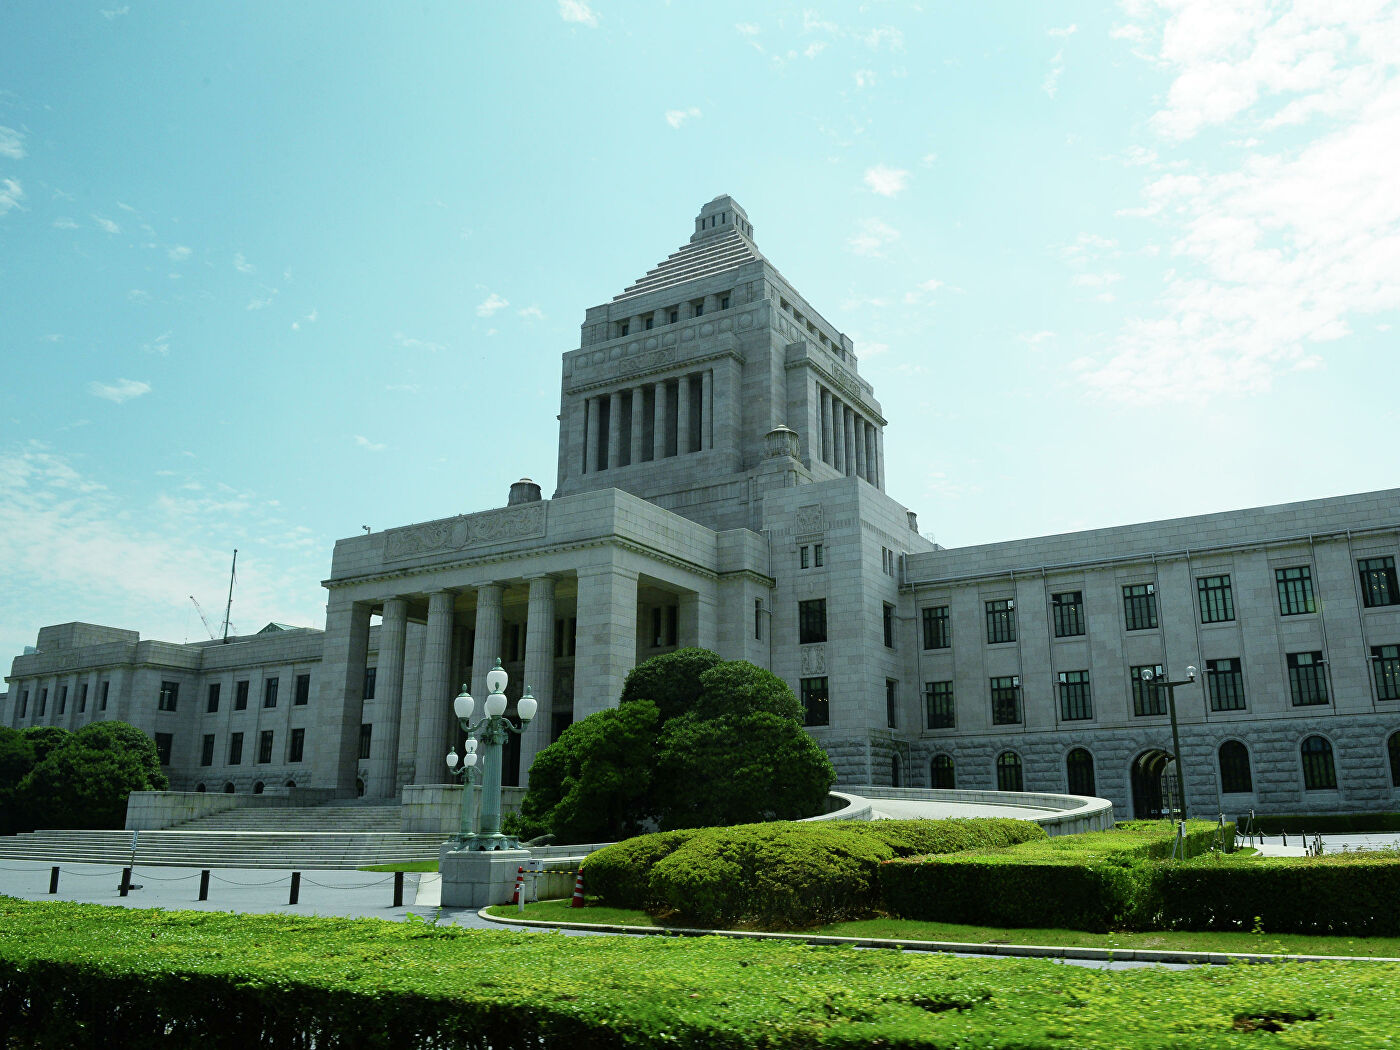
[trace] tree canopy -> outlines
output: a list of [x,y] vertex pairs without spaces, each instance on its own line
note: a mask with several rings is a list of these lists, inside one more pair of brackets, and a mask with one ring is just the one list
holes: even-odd
[[518,826],[523,835],[550,833],[566,843],[624,838],[651,827],[669,829],[800,818],[818,813],[835,774],[828,758],[801,726],[801,705],[781,678],[746,661],[724,661],[709,650],[688,647],[639,663],[627,676],[617,708],[599,712],[569,727],[535,758]]

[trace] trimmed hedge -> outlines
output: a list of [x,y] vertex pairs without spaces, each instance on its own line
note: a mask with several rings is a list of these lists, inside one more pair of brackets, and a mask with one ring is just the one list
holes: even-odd
[[878,872],[882,862],[898,857],[980,848],[985,849],[1046,838],[1044,830],[1031,822],[1000,819],[849,822],[781,822],[648,835],[604,848],[584,860],[585,887],[609,906],[640,908],[700,926],[751,924],[766,928],[798,928],[869,915],[880,907]]
[[1400,935],[1400,854],[1390,853],[1347,853],[1314,857],[1202,857],[1185,864],[1160,866],[1153,871],[1154,902],[1164,927],[1199,930],[1251,930],[1257,927],[1269,933],[1303,933],[1387,936]]
[[[910,859],[881,865],[880,889],[886,908],[895,916],[918,920],[1011,927],[1053,927],[1105,931],[1112,928],[1150,926],[1158,910],[1151,874],[1171,852],[1175,837],[1175,826],[1166,822],[1129,822],[1111,831],[1052,838],[997,850]],[[1216,837],[1217,825],[1206,821],[1188,822],[1185,843],[1188,858],[1209,850]]]
[[1302,1045],[1366,1048],[1393,1045],[1400,964],[1292,963],[1285,965],[1106,971],[1036,960],[989,960],[716,938],[572,937],[433,927],[426,923],[138,910],[0,899],[0,1046],[53,1050],[95,1045],[107,1050],[247,1050],[251,1047],[411,1050],[465,1046],[512,1050],[674,1047],[683,1050],[802,1050],[839,1047],[1073,1047],[1088,1050],[1164,1050],[1168,1047]]

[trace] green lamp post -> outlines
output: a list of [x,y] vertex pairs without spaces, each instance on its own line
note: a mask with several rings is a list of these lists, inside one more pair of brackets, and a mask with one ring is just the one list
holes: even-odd
[[[464,789],[460,840],[463,850],[490,851],[519,848],[518,839],[500,833],[503,748],[509,734],[521,735],[536,713],[537,704],[527,685],[517,705],[519,726],[504,715],[508,704],[505,691],[509,678],[498,657],[494,668],[485,675],[488,695],[483,704],[484,717],[474,723],[470,720],[476,705],[465,684],[453,703],[453,709],[461,728],[468,736],[462,761],[465,782],[474,783],[472,772],[477,766],[478,744],[481,760],[479,779],[481,796],[479,823],[474,829],[471,814],[472,794]],[[448,767],[455,771],[457,757],[454,749],[447,758]]]

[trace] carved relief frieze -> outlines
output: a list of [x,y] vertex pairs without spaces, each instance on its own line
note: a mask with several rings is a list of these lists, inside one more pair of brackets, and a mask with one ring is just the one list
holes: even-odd
[[818,644],[801,647],[801,676],[818,676],[827,674],[825,654],[825,645]]
[[545,536],[547,503],[537,502],[497,509],[389,531],[385,541],[385,560],[397,560],[485,545]]
[[824,519],[823,510],[820,504],[801,506],[797,510],[794,523],[794,533],[799,536],[824,533],[826,525]]

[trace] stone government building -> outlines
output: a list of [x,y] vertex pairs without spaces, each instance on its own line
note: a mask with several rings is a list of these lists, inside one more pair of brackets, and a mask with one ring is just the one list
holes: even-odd
[[338,540],[332,556],[325,631],[272,626],[226,643],[165,644],[122,629],[75,623],[40,628],[35,651],[14,659],[0,722],[18,727],[123,718],[154,735],[175,789],[254,792],[288,786],[395,798],[404,785],[442,783],[446,750],[458,736],[449,701],[464,680],[477,696],[497,655],[511,674],[512,701],[526,682],[541,705],[534,724],[507,757],[507,782],[523,783],[532,756],[572,721],[616,703],[625,674],[639,659],[694,644],[773,669],[801,697],[810,731],[832,757],[842,783],[1070,792],[1110,798],[1121,813],[1154,815],[1162,810],[1162,768],[1172,745],[1164,692],[1142,686],[1142,667],[1182,680],[1189,664],[1201,669],[1196,682],[1176,689],[1189,807],[1196,814],[1400,810],[1400,489],[945,551],[919,535],[914,514],[885,493],[883,415],[848,338],[821,316],[758,250],[744,209],[725,195],[703,206],[688,242],[609,302],[586,311],[579,347],[563,355],[557,488],[549,501],[529,479],[512,485],[507,506]]

